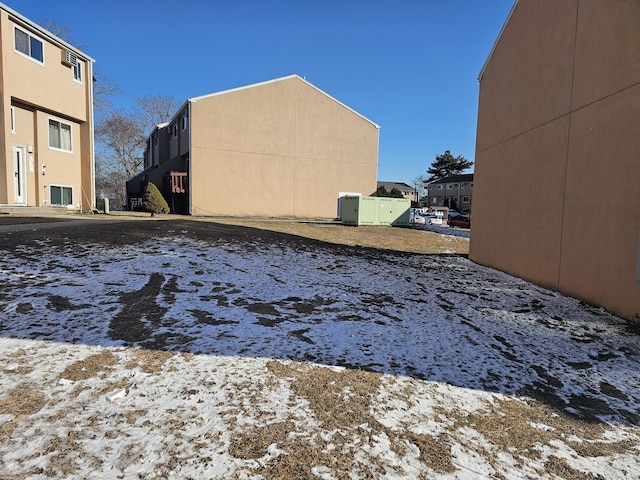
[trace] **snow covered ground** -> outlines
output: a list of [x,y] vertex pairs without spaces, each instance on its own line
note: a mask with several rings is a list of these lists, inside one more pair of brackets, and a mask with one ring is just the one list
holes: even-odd
[[152,243],[112,246],[53,243],[44,235],[38,245],[4,251],[0,257],[0,478],[311,478],[466,479],[497,478],[640,479],[640,355],[638,330],[604,311],[454,256],[427,256],[276,242],[208,240],[191,236],[189,230],[176,230]]

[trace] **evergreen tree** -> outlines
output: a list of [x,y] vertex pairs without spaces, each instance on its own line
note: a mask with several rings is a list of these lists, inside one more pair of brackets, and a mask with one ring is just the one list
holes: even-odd
[[389,195],[388,196],[392,198],[404,198],[404,196],[400,190],[399,190],[395,187],[393,187],[389,193]]
[[473,166],[474,162],[468,160],[462,156],[454,157],[448,149],[442,155],[436,155],[435,160],[427,171],[429,178],[423,181],[425,184],[429,184],[433,182],[452,175],[456,175],[460,174],[467,169]]
[[169,213],[170,211],[168,204],[156,186],[153,182],[148,182],[143,193],[142,210],[149,212],[153,215],[157,213]]
[[380,185],[377,189],[375,195],[373,196],[382,197],[388,197],[389,195],[389,193],[384,185]]

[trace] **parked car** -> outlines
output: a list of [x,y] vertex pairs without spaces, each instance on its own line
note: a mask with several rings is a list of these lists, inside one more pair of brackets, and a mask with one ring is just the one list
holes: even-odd
[[442,225],[443,223],[443,219],[435,213],[431,212],[422,215],[425,219],[425,224],[430,225]]
[[456,227],[454,226],[465,228],[470,228],[471,220],[470,215],[463,215],[456,212],[449,212],[447,223],[450,227]]
[[427,223],[425,218],[418,214],[414,214],[414,215],[410,217],[410,223],[417,224],[423,224],[423,225]]

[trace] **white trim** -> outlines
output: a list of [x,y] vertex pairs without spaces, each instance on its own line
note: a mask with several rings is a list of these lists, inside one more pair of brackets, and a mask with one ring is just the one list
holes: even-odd
[[[73,135],[73,124],[63,120],[59,118],[49,116],[47,123],[48,145],[49,149],[52,150],[72,154],[74,153],[73,146],[74,148]],[[69,126],[69,130],[71,146],[70,150],[65,149],[51,146],[50,127],[50,121],[55,121],[61,125],[65,125]]]
[[[14,193],[14,204],[19,205],[26,205],[28,201],[27,188],[28,188],[27,169],[26,147],[23,145],[12,144],[12,163],[14,182],[13,181]],[[16,156],[16,152],[21,152],[18,159]]]
[[[13,36],[14,52],[21,56],[30,60],[42,66],[46,66],[45,57],[45,44],[44,40],[21,27],[13,23]],[[16,49],[16,42],[15,35],[16,29],[25,34],[29,37],[29,49],[31,53],[31,38],[34,38],[42,44],[42,61],[35,58],[30,54],[32,53],[26,54]]]
[[[61,206],[74,205],[75,197],[75,190],[73,185],[53,184],[49,184],[49,205]],[[55,188],[53,187],[63,188],[67,188],[71,189],[71,193],[72,197],[71,199],[71,203],[67,204],[54,204],[52,201],[52,188]],[[61,201],[63,197],[61,190]]]
[[319,92],[338,104],[365,120],[373,125],[377,129],[381,128],[379,125],[365,117],[351,108],[336,99],[312,84],[305,79],[296,74],[291,75],[271,80],[231,89],[191,98],[187,101],[194,102],[212,97],[226,94],[252,88],[266,85],[295,78],[298,79]]
[[[74,81],[80,84],[83,84],[84,73],[83,70],[83,63],[85,63],[81,60],[79,58],[76,62],[76,65],[71,67]],[[79,79],[76,74],[76,70],[80,72]]]
[[90,62],[95,62],[95,60],[76,48],[47,30],[43,28],[36,23],[30,20],[0,1],[0,10],[3,10],[29,28],[47,38],[54,43],[68,50],[70,50]]

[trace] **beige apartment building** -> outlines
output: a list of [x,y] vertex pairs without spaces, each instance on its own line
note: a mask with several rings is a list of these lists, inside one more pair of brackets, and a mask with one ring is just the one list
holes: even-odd
[[147,142],[144,171],[126,184],[130,207],[135,207],[145,182],[150,181],[159,187],[174,212],[198,215],[235,215],[336,218],[339,196],[344,193],[368,195],[376,189],[379,126],[330,96],[296,74],[248,86],[188,99],[169,123],[157,126],[151,133]]
[[0,117],[3,123],[0,132],[0,205],[23,206],[64,206],[68,208],[90,210],[94,205],[94,175],[92,59],[0,2]]
[[602,307],[629,319],[640,319],[640,2],[628,0],[518,0],[481,72],[475,172],[474,227],[470,245],[470,258]]
[[[407,184],[402,182],[397,182],[377,181],[377,189],[384,187],[385,190],[390,193],[394,189],[401,193],[403,198],[414,202],[418,201],[418,189]],[[372,192],[371,195],[376,195],[377,191]]]

